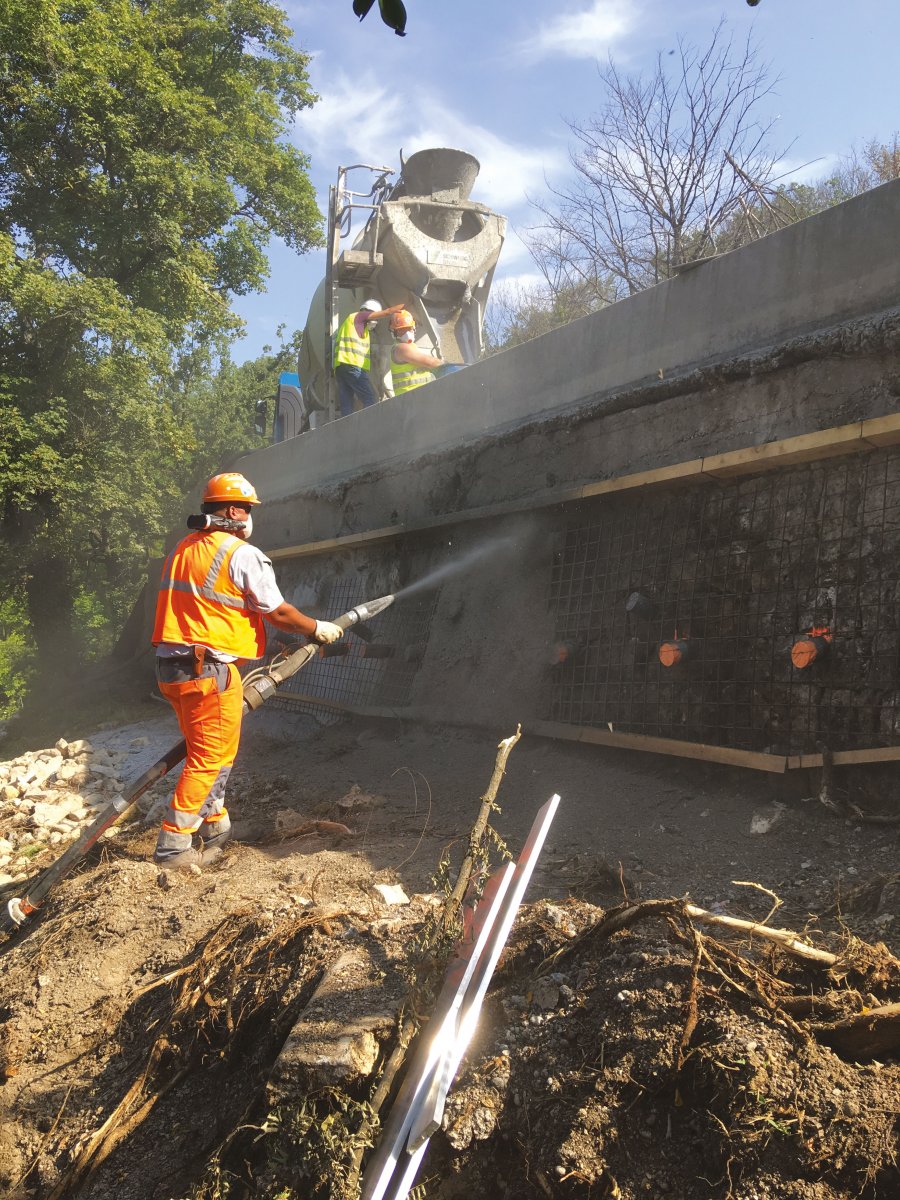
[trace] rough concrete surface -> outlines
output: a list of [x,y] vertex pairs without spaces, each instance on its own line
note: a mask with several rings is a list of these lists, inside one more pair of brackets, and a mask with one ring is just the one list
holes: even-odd
[[[328,1084],[352,1082],[371,1074],[380,1055],[377,1035],[389,1033],[396,1016],[379,988],[385,972],[375,966],[367,949],[350,948],[330,965],[298,1022],[294,1026],[275,1063],[268,1085],[269,1098],[273,1104],[313,1081]],[[395,1003],[399,1002],[399,989],[396,989]],[[383,1006],[379,1012],[376,995]]]

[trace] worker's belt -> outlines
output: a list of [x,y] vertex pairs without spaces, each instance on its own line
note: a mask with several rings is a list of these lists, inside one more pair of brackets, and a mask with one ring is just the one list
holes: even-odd
[[156,657],[156,674],[159,681],[167,684],[180,683],[199,678],[215,678],[220,692],[225,690],[229,675],[229,665],[209,657],[205,647],[195,647],[190,653]]

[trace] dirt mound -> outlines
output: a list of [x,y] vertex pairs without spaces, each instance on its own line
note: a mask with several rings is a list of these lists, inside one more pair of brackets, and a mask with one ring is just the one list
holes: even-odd
[[[354,1197],[354,1162],[378,1132],[369,1103],[385,1060],[396,1042],[400,1004],[435,948],[434,926],[464,847],[485,765],[456,740],[437,746],[420,736],[399,744],[338,730],[301,751],[267,746],[264,767],[235,771],[232,808],[245,840],[203,875],[161,876],[150,862],[155,828],[137,821],[57,888],[29,929],[0,948],[0,1193],[21,1200],[309,1200]],[[809,962],[757,937],[700,919],[688,901],[668,898],[692,866],[670,847],[673,827],[649,825],[635,802],[626,811],[607,787],[613,810],[601,820],[595,805],[590,829],[615,827],[623,848],[630,820],[641,856],[609,865],[585,828],[548,850],[530,894],[545,896],[523,907],[491,988],[476,1035],[420,1172],[420,1196],[441,1200],[481,1197],[670,1197],[717,1200],[884,1200],[899,1195],[896,1006],[900,1000],[900,967],[879,938],[895,905],[897,873],[862,874],[866,847],[873,866],[890,862],[889,834],[846,829],[844,850],[828,825],[816,846],[861,864],[850,889],[819,873],[820,919],[811,921],[803,873],[789,900],[817,954]],[[521,796],[496,823],[526,825],[546,774],[576,796],[597,778],[595,760],[573,763],[525,745],[511,767]],[[736,801],[724,794],[717,842],[708,838],[701,886],[748,910],[747,888],[733,884]],[[804,836],[769,844],[783,874],[807,863],[815,823],[797,806],[783,819]],[[719,812],[699,790],[693,799],[678,785],[677,803],[711,822]],[[640,839],[650,833],[664,852],[651,856]]]
[[821,1044],[826,1019],[896,998],[900,981],[896,959],[885,971],[872,965],[859,974],[837,966],[838,979],[766,950],[758,961],[691,928],[673,903],[671,912],[608,938],[600,936],[606,915],[587,906],[537,903],[517,927],[514,945],[470,1066],[449,1100],[443,1158],[453,1175],[439,1195],[579,1196],[778,1197],[891,1196],[897,1194],[897,1103],[900,1067],[877,1062],[855,1065]]
[[[896,1059],[850,1061],[825,1043],[841,1019],[900,1000],[900,966],[886,950],[845,939],[834,967],[802,962],[770,946],[755,950],[716,939],[686,918],[683,901],[649,901],[610,912],[580,901],[532,903],[521,913],[440,1132],[433,1137],[421,1177],[423,1196],[438,1197],[728,1197],[744,1200],[897,1196],[900,1185],[896,1156],[900,1065]],[[351,945],[368,953],[385,981],[407,975],[426,941],[435,898],[422,896],[400,909],[386,909],[358,869],[340,904],[321,906],[285,895],[235,911],[217,912],[216,895],[225,885],[262,876],[257,850],[236,846],[230,867],[164,890],[150,864],[120,860],[98,865],[83,877],[76,921],[73,888],[44,919],[40,938],[15,944],[4,954],[4,1106],[19,1128],[0,1144],[4,1192],[19,1197],[141,1200],[350,1195],[345,1182],[367,1110],[371,1076],[325,1086],[313,1070],[274,1104],[265,1087],[291,1028],[306,1012],[327,968]],[[334,852],[321,850],[304,864],[336,877]]]
[[[160,873],[151,860],[156,828],[136,823],[59,886],[24,931],[0,946],[0,1194],[25,1197],[82,1196],[131,1198],[174,1195],[257,1098],[283,1042],[326,967],[363,928],[388,938],[391,912],[376,887],[397,879],[385,865],[401,848],[416,849],[423,816],[400,806],[386,813],[381,798],[356,792],[297,809],[290,780],[270,776],[266,784],[243,782],[254,795],[253,821],[240,823],[259,844],[231,846],[218,866],[201,875]],[[403,878],[408,887],[417,877],[410,863]],[[411,921],[425,910],[409,904]]]

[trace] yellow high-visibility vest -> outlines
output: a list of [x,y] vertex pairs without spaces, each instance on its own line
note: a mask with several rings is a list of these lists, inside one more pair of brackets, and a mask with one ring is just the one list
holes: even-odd
[[409,363],[395,363],[392,357],[391,364],[392,385],[395,396],[432,382],[436,378],[433,372],[424,367]]
[[370,331],[367,322],[362,337],[357,332],[355,322],[357,313],[353,313],[342,322],[335,337],[333,363],[335,367],[342,364],[361,368],[365,371],[370,371]]

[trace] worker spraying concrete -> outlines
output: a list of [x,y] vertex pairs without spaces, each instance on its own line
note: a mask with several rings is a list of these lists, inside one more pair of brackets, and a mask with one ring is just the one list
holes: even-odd
[[[185,737],[131,784],[125,796],[116,798],[21,897],[13,897],[6,906],[5,927],[20,927],[38,910],[46,897],[111,827],[127,815],[144,792],[187,757],[187,763],[163,822],[154,859],[162,865],[201,868],[219,856],[231,830],[224,803],[224,788],[238,744],[234,733],[226,743],[227,755],[208,763],[209,745],[203,737],[205,720],[221,726],[223,715],[220,697],[231,691],[228,701],[237,712],[223,716],[235,722],[238,737],[243,714],[261,707],[283,683],[319,654],[320,645],[334,642],[351,628],[380,614],[395,601],[439,585],[448,578],[513,548],[518,540],[512,536],[490,539],[397,592],[356,606],[332,622],[316,621],[285,602],[274,580],[269,559],[245,542],[252,527],[251,508],[260,501],[250,482],[235,472],[211,478],[204,493],[203,513],[188,518],[189,535],[172,551],[163,568],[153,641],[156,646],[161,691],[174,694],[174,708]],[[233,661],[239,655],[261,657],[266,638],[260,641],[263,617],[285,633],[301,633],[312,640],[296,649],[289,645],[264,666],[251,671],[241,680]],[[253,600],[256,607],[237,607],[238,594]],[[201,640],[207,630],[215,630],[215,648]],[[254,562],[262,571],[261,580],[251,575]],[[219,609],[228,609],[223,622]],[[199,753],[190,750],[199,741]]]
[[[318,653],[319,646],[337,641],[352,626],[381,612],[393,602],[391,594],[352,609],[333,622],[315,620],[285,601],[276,583],[270,559],[246,542],[252,530],[252,507],[260,503],[253,485],[236,471],[215,476],[206,484],[201,514],[188,520],[191,531],[170,553],[163,568],[152,640],[156,649],[158,687],[173,706],[184,738],[133,784],[126,796],[113,801],[23,897],[12,898],[6,907],[9,923],[20,926],[40,905],[51,889],[116,821],[120,820],[147,788],[183,759],[187,761],[162,822],[154,858],[162,867],[200,869],[219,856],[232,831],[225,803],[225,787],[238,747],[243,713],[258,708],[286,680]],[[272,662],[240,679],[236,661],[261,658],[266,646],[264,619],[284,632],[304,635],[312,641],[294,652],[282,651]]]
[[263,656],[267,644],[266,622],[287,633],[303,635],[322,645],[337,641],[345,632],[335,623],[313,619],[287,602],[279,589],[270,558],[248,542],[253,530],[253,508],[261,504],[253,484],[237,471],[213,475],[204,489],[199,524],[171,550],[164,564],[158,592],[152,642],[156,651],[156,671],[159,690],[172,706],[187,744],[186,763],[162,822],[154,856],[158,865],[179,869],[202,868],[215,858],[230,837],[231,825],[225,803],[225,791],[240,740],[243,704],[238,662],[256,660]]

